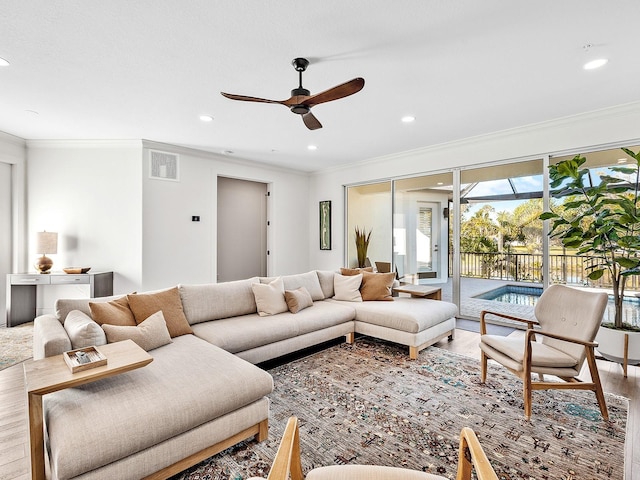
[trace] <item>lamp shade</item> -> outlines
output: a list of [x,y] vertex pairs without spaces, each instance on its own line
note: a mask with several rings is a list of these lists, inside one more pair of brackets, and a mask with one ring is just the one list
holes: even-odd
[[49,254],[57,254],[57,248],[58,232],[48,232],[37,232],[37,253],[44,255]]

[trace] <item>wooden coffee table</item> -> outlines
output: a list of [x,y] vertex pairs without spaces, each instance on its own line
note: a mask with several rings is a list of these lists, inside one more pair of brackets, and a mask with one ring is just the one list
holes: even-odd
[[441,288],[437,287],[432,287],[425,285],[420,285],[408,284],[406,285],[402,285],[393,289],[394,292],[399,293],[407,293],[414,297],[424,298],[436,300],[441,300]]
[[150,363],[154,359],[150,355],[131,340],[126,340],[120,342],[99,346],[99,350],[107,357],[107,364],[72,374],[62,355],[58,355],[39,360],[29,360],[23,364],[28,400],[32,480],[45,480],[44,437],[44,424],[43,419],[42,396],[57,391],[82,385],[142,367]]

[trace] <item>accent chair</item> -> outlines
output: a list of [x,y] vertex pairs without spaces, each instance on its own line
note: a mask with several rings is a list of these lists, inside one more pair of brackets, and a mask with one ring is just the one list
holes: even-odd
[[[608,421],[608,413],[596,363],[594,351],[598,344],[594,340],[601,323],[608,299],[607,294],[603,292],[593,292],[560,285],[551,285],[542,294],[535,306],[534,312],[537,322],[491,311],[482,311],[480,320],[481,382],[486,382],[488,358],[493,359],[523,380],[525,418],[531,418],[532,391],[546,389],[577,389],[594,391],[603,418]],[[506,337],[486,334],[486,319],[489,315],[526,323],[527,327],[524,340],[519,337]],[[592,380],[586,383],[578,378],[586,359]],[[553,375],[565,381],[544,382],[544,374]],[[532,373],[538,374],[539,381],[532,381]],[[537,336],[542,337],[538,342]]]
[[[333,465],[315,468],[307,473],[306,480],[444,480],[445,477],[430,474],[420,471],[388,466],[358,465]],[[288,422],[269,474],[266,480],[304,480],[300,455],[299,432],[298,421],[297,417],[290,417]],[[473,430],[465,427],[461,431],[458,463],[457,480],[471,480],[471,470],[475,468],[477,480],[499,480],[488,460]]]

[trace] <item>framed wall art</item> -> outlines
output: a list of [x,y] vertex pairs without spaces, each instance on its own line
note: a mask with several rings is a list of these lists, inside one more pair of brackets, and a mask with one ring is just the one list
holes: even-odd
[[319,224],[320,246],[320,250],[331,250],[331,201],[320,201],[319,204]]

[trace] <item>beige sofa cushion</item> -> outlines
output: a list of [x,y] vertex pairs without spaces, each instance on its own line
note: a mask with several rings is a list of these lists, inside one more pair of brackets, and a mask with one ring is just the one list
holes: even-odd
[[141,323],[153,314],[159,311],[162,311],[169,332],[172,338],[182,335],[193,333],[189,324],[184,314],[180,295],[177,286],[169,289],[151,293],[127,295],[127,298],[137,324]]
[[455,317],[458,313],[458,307],[452,303],[441,301],[418,298],[409,298],[401,297],[392,302],[335,302],[344,305],[349,305],[356,310],[355,320],[371,324],[411,333],[418,333],[451,318]]
[[[281,276],[285,290],[294,290],[301,287],[305,287],[314,301],[325,299],[324,293],[322,288],[316,271],[311,271],[303,274],[287,275]],[[276,277],[260,277],[260,283],[271,283]]]
[[87,315],[81,311],[77,310],[72,310],[66,317],[64,324],[64,328],[68,335],[73,349],[83,348],[90,346],[107,344],[107,340],[104,332],[100,326]]
[[93,320],[100,325],[107,324],[125,326],[135,326],[136,322],[132,311],[131,311],[127,297],[123,296],[122,298],[107,302],[88,302]]
[[270,344],[315,331],[353,321],[355,314],[354,309],[338,302],[326,301],[314,302],[313,307],[302,310],[295,314],[287,312],[272,316],[260,317],[256,314],[219,320],[214,322],[206,322],[193,325],[194,334],[199,337],[232,353],[237,353]]
[[259,316],[268,316],[286,312],[288,308],[284,295],[284,287],[282,279],[279,277],[267,284],[259,283],[252,284],[252,288],[254,295],[258,313]]
[[184,335],[172,339],[174,343],[152,350],[153,361],[145,367],[75,388],[67,389],[44,396],[43,405],[49,442],[50,460],[57,478],[72,478],[165,441],[254,402],[270,394],[273,389],[273,380],[267,372],[192,335]]
[[107,324],[103,324],[102,327],[106,335],[108,343],[112,343],[128,339],[132,340],[147,352],[172,342],[162,311],[158,311],[152,315],[137,326],[124,326]]
[[206,321],[256,313],[257,309],[251,285],[260,281],[258,277],[253,277],[245,280],[226,282],[217,284],[179,285],[179,289],[186,318],[191,325]]
[[285,290],[284,296],[288,307],[289,311],[294,314],[306,308],[313,306],[313,301],[311,296],[304,286],[294,290]]
[[318,277],[321,287],[323,294],[324,299],[330,298],[334,296],[334,276],[336,272],[332,271],[325,271],[317,270],[316,273]]

